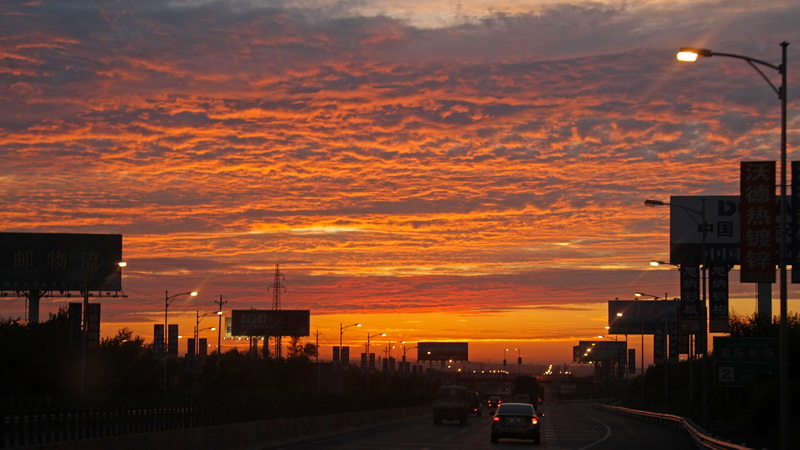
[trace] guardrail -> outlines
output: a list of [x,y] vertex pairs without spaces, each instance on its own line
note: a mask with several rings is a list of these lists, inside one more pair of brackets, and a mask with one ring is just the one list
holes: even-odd
[[716,450],[753,450],[752,448],[742,445],[734,444],[706,434],[702,429],[695,424],[689,419],[673,415],[631,409],[617,406],[598,404],[598,406],[615,413],[621,414],[641,420],[684,429],[700,448]]
[[141,448],[208,450],[217,449],[241,450],[270,449],[293,445],[312,440],[327,438],[361,430],[411,420],[430,414],[430,406],[422,406],[382,410],[364,411],[292,418],[286,418],[228,424],[224,425],[175,429],[167,431],[156,431],[110,436],[86,436],[81,439],[52,443],[40,442],[24,447],[29,450],[76,450],[114,448],[130,449]]

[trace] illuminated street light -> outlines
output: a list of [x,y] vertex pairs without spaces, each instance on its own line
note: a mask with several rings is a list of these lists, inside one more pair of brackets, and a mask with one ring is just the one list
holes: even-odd
[[343,338],[343,334],[346,329],[353,326],[357,327],[361,327],[363,325],[360,323],[356,323],[344,326],[340,322],[340,328],[339,351],[339,365],[337,371],[337,393],[341,394],[342,389],[341,384],[341,375],[343,360],[342,361]]
[[369,350],[369,345],[372,338],[376,337],[381,336],[381,337],[386,336],[386,333],[372,334],[371,336],[368,332],[365,349],[366,350],[365,357],[367,366],[366,369],[366,375],[367,379],[366,388],[367,395],[369,395],[370,378],[369,355],[370,357]]
[[[729,57],[746,61],[769,85],[777,95],[781,102],[780,170],[781,174],[779,202],[781,206],[779,215],[780,219],[779,233],[781,237],[778,262],[780,273],[780,369],[779,396],[780,436],[781,448],[789,449],[791,439],[789,374],[788,321],[787,250],[787,222],[786,217],[787,211],[787,113],[788,79],[787,48],[789,43],[785,41],[780,44],[782,48],[782,55],[781,64],[777,65],[743,55],[715,52],[708,49],[702,49],[685,47],[680,49],[677,55],[678,61],[696,61],[698,57],[707,57],[718,56]],[[781,86],[776,86],[764,73],[758,66],[765,67],[777,71],[781,78]]]
[[201,315],[198,310],[196,312],[196,323],[194,329],[194,349],[193,347],[194,355],[193,380],[194,388],[196,392],[199,372],[199,352],[200,348],[199,341],[199,333],[208,330],[214,331],[218,329],[215,327],[211,327],[199,329],[199,324],[204,317],[215,315],[222,316],[222,311],[216,311],[205,313]]
[[167,364],[168,338],[167,339],[168,331],[168,309],[172,302],[178,297],[184,295],[197,296],[198,292],[195,291],[185,292],[177,294],[169,295],[168,291],[165,291],[165,317],[163,334],[164,332],[163,341],[164,341],[162,358],[163,362],[163,392],[165,397],[167,394]]

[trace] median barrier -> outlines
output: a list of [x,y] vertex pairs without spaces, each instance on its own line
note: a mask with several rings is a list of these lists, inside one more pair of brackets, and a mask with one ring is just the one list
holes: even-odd
[[230,424],[208,427],[183,428],[174,430],[133,434],[93,439],[83,439],[57,443],[32,445],[15,448],[50,450],[104,450],[112,448],[118,450],[163,449],[176,450],[186,449],[199,450],[217,450],[221,448],[228,450],[259,450],[274,449],[304,442],[328,438],[405,421],[430,415],[430,406],[404,408],[289,418]]

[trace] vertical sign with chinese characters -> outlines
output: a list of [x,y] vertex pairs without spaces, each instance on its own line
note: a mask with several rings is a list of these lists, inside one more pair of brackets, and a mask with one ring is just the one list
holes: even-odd
[[68,304],[68,319],[69,323],[68,342],[70,347],[76,348],[81,346],[83,342],[82,323],[82,303],[78,302],[72,302]]
[[702,330],[701,326],[702,318],[701,310],[704,306],[701,301],[700,296],[700,270],[698,266],[680,266],[680,289],[681,295],[679,315],[679,332],[683,334],[699,334]]
[[729,332],[728,327],[729,294],[728,266],[712,266],[708,268],[709,282],[709,331],[725,333]]
[[760,161],[758,162],[741,162],[740,224],[741,236],[741,252],[740,256],[741,272],[741,283],[775,283],[776,274],[776,224],[775,207],[776,165],[774,161]]
[[154,324],[153,350],[154,358],[158,360],[163,359],[164,351],[164,324]]
[[86,336],[87,340],[86,345],[90,348],[95,348],[99,346],[100,339],[101,311],[101,305],[98,303],[87,303],[86,320]]
[[635,374],[636,370],[636,362],[635,349],[628,349],[628,373],[631,374]]
[[173,360],[178,359],[178,353],[179,331],[177,324],[169,324],[167,330],[167,358]]
[[653,346],[653,356],[654,364],[663,364],[666,356],[667,347],[664,330],[658,330],[658,332],[654,334]]
[[624,346],[618,349],[617,362],[617,378],[624,378],[627,360],[627,353],[626,355],[627,350]]

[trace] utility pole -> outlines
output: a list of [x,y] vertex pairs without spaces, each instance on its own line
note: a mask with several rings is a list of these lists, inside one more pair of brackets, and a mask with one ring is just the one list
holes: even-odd
[[[282,283],[284,281],[284,277],[279,267],[279,264],[276,264],[274,279],[274,283],[267,288],[273,291],[273,310],[281,310],[281,292],[286,290]],[[282,358],[281,340],[282,336],[274,336],[274,356],[277,360]]]
[[220,371],[221,349],[221,341],[222,319],[222,309],[223,305],[227,303],[223,298],[221,294],[219,300],[214,302],[219,305],[218,322],[218,341],[217,352],[218,352],[216,364],[216,372],[218,375]]
[[317,394],[320,394],[321,390],[321,372],[319,362],[319,336],[320,334],[318,328],[315,333],[315,343],[317,351],[316,350],[315,364],[317,375]]

